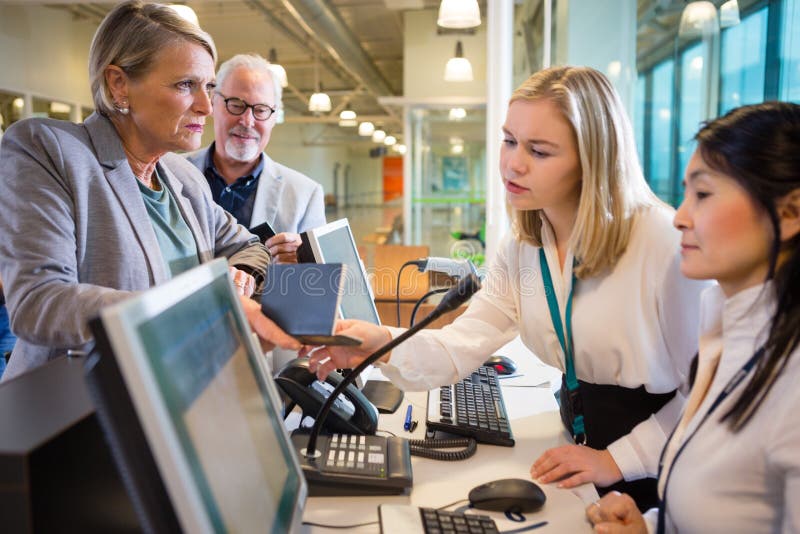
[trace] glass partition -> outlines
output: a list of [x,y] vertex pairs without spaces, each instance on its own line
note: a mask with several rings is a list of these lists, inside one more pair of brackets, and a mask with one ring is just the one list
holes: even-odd
[[483,258],[483,236],[485,220],[485,182],[486,178],[485,137],[485,110],[481,108],[428,109],[419,107],[410,109],[410,131],[413,137],[411,158],[411,211],[412,215],[411,228],[412,244],[426,244],[430,246],[430,255],[437,256],[465,255],[480,263]]

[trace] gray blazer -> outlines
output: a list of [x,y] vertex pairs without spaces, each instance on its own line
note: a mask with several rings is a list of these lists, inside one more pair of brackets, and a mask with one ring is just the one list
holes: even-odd
[[[299,172],[273,161],[267,154],[263,152],[264,168],[259,180],[252,215],[248,227],[251,228],[267,221],[276,232],[287,232],[298,233],[326,224],[322,185]],[[187,159],[201,171],[206,172],[204,167],[209,147],[185,155]]]
[[[34,119],[17,122],[3,135],[0,151],[0,275],[3,281],[12,330],[19,337],[3,379],[10,378],[61,354],[72,348],[87,350],[91,345],[91,335],[86,323],[103,307],[170,278],[140,192],[115,128],[107,118],[94,113],[82,124],[46,119]],[[269,261],[268,251],[227,213],[213,202],[206,180],[182,157],[168,152],[158,162],[160,177],[176,198],[183,217],[193,234],[201,263],[224,255],[231,264],[262,272]]]

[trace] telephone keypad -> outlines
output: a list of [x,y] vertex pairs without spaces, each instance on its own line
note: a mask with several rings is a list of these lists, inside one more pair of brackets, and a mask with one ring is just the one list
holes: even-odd
[[386,457],[386,442],[384,438],[374,436],[334,434],[328,442],[328,450],[323,453],[325,460],[324,465],[320,467],[322,472],[367,475],[371,475],[381,479],[386,477],[385,461]]

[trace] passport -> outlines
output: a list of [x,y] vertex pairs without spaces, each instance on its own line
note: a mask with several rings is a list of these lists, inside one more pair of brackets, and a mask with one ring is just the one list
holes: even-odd
[[345,285],[346,265],[339,263],[318,264],[301,263],[297,264],[270,264],[267,269],[265,283],[261,297],[262,312],[288,334],[306,345],[359,345],[361,340],[353,337],[338,335],[334,335],[335,322],[339,315],[339,309]]

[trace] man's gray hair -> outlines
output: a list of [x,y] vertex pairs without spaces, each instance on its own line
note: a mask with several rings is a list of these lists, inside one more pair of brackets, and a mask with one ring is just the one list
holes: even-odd
[[231,72],[238,68],[244,68],[268,75],[273,86],[275,97],[274,105],[277,109],[281,107],[282,99],[282,88],[279,80],[272,70],[271,65],[266,59],[257,54],[238,54],[223,62],[220,66],[216,76],[217,87],[221,87],[228,76]]

